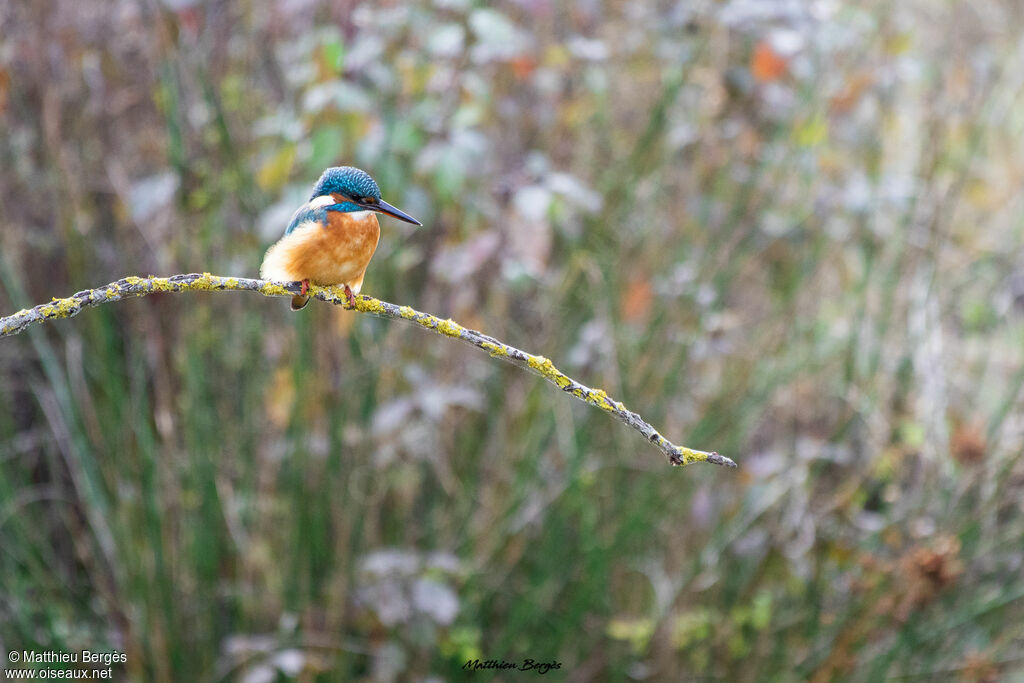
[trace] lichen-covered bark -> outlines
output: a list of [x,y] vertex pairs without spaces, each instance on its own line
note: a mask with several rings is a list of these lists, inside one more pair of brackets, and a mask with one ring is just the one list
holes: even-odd
[[[636,413],[629,410],[602,390],[588,387],[559,371],[549,359],[525,352],[480,332],[417,310],[383,301],[367,295],[358,295],[350,307],[341,286],[321,287],[312,285],[307,294],[323,301],[380,317],[411,322],[445,336],[460,340],[487,352],[492,356],[538,374],[565,392],[612,415],[639,432],[651,443],[667,455],[672,465],[685,465],[700,462],[736,467],[735,461],[713,452],[706,452],[678,446],[669,441]],[[87,290],[0,318],[0,337],[15,335],[32,325],[53,319],[74,317],[84,308],[131,297],[143,296],[155,292],[218,291],[228,290],[257,292],[266,296],[288,297],[300,294],[301,283],[281,283],[255,279],[214,276],[208,273],[194,273],[164,277],[127,277],[100,288]]]

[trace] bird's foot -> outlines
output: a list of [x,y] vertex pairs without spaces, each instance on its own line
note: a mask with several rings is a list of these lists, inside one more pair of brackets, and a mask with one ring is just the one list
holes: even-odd
[[309,290],[310,284],[309,279],[303,279],[301,282],[301,292],[300,290],[301,295],[305,296]]
[[347,306],[350,310],[354,310],[356,308],[355,297],[349,285],[345,284],[343,286],[345,294]]

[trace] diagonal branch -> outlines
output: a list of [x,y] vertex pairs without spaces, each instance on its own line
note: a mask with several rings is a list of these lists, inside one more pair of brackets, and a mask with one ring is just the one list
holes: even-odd
[[[567,393],[610,414],[639,432],[651,443],[664,452],[672,465],[685,465],[701,461],[736,468],[735,461],[718,454],[677,446],[667,440],[638,415],[610,397],[603,390],[587,387],[561,372],[545,357],[530,354],[477,331],[466,328],[450,320],[443,320],[407,306],[400,306],[365,295],[355,296],[353,307],[348,304],[342,286],[324,287],[311,286],[308,294],[323,301],[380,317],[412,322],[445,336],[461,340],[487,352],[492,356],[538,374]],[[208,273],[194,273],[162,277],[127,277],[100,288],[81,291],[67,298],[59,299],[0,318],[0,338],[17,334],[32,325],[52,319],[73,317],[87,307],[158,292],[211,291],[231,290],[257,292],[266,296],[292,296],[300,294],[300,283],[280,283],[255,279],[214,276]]]

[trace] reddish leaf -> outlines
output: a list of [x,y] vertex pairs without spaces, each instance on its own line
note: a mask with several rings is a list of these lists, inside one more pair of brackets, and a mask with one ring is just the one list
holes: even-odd
[[621,309],[625,320],[631,323],[645,323],[651,310],[653,295],[653,289],[648,279],[634,277],[630,279],[621,294]]
[[765,41],[761,41],[756,46],[751,57],[750,68],[753,75],[756,80],[763,83],[777,80],[786,74],[788,69],[788,62],[781,56]]

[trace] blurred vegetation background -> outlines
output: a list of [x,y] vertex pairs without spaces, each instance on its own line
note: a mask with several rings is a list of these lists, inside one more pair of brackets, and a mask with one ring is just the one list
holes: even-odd
[[860,680],[901,679],[1024,680],[1024,462],[1024,271],[1022,260],[1024,21],[1015,2],[659,1],[321,3],[314,0],[17,0],[0,4],[0,311],[6,313],[130,274],[195,272],[250,276],[325,166],[353,163],[377,177],[386,198],[425,222],[423,230],[388,219],[364,291],[465,323],[551,359],[577,379],[609,390],[677,442],[734,456],[739,471],[700,465],[675,470],[636,433],[527,374],[423,331],[317,305],[291,315],[285,302],[244,295],[158,295],[99,308],[0,342],[0,644],[6,649],[124,650],[128,680],[430,680],[458,678],[467,659],[559,660],[564,680]]

